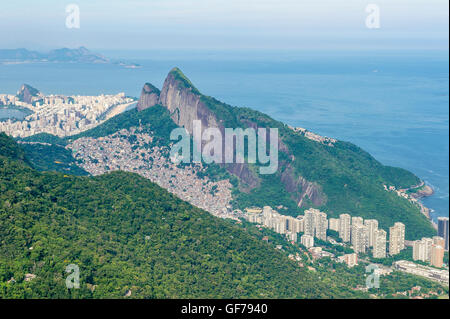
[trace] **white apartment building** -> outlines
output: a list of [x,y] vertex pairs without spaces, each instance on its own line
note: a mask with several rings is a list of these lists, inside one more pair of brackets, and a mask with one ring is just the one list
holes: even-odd
[[385,231],[381,229],[374,230],[373,254],[373,258],[386,258],[386,251],[387,235],[386,231]]
[[339,220],[339,235],[343,242],[350,242],[351,236],[351,216],[348,214],[341,214]]
[[398,254],[399,252],[405,248],[405,226],[403,223],[397,222],[389,229],[390,234],[389,235],[389,254],[392,256]]
[[368,235],[367,233],[368,241],[368,247],[372,247],[374,246],[375,238],[375,231],[378,230],[378,221],[374,219],[369,219],[371,220],[366,220],[365,219],[364,224],[367,228]]

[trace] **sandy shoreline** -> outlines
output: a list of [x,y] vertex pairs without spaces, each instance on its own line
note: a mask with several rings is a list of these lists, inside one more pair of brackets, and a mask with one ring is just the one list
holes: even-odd
[[134,101],[129,103],[117,105],[108,110],[108,112],[105,117],[106,121],[107,120],[123,112],[131,105],[137,103],[137,101]]

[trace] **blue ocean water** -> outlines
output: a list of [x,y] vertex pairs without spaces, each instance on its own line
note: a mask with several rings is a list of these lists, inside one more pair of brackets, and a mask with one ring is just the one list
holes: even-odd
[[0,65],[0,93],[15,93],[22,83],[27,83],[47,94],[105,94],[122,92],[138,97],[144,83],[149,81],[160,88],[168,71],[175,66],[180,67],[202,93],[213,96],[232,105],[250,107],[266,113],[276,119],[294,126],[300,126],[323,135],[353,142],[369,152],[384,164],[402,167],[413,172],[434,188],[436,195],[423,199],[424,204],[434,210],[433,218],[449,215],[449,70],[448,51],[372,52],[278,52],[272,51],[232,52],[170,51],[134,52],[104,52],[110,56],[125,59],[142,64],[141,69],[128,69],[114,65],[35,64]]

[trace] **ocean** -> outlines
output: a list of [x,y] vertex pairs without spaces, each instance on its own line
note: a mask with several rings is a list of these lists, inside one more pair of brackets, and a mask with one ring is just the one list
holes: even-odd
[[[212,96],[231,105],[251,107],[293,126],[299,126],[320,134],[352,142],[363,148],[384,164],[401,167],[410,170],[435,189],[434,196],[423,199],[423,203],[433,210],[432,217],[449,216],[449,66],[448,51],[369,51],[353,52],[337,51],[307,52],[247,51],[219,52],[208,51],[154,51],[148,52],[103,52],[107,56],[123,59],[142,65],[140,69],[128,69],[115,65],[56,64],[50,63],[0,65],[0,93],[14,94],[24,82],[48,94],[72,94],[89,95],[110,94],[121,92],[138,97],[144,83],[149,82],[161,88],[166,75],[172,67],[179,66],[202,93]],[[0,109],[0,118],[11,115]]]

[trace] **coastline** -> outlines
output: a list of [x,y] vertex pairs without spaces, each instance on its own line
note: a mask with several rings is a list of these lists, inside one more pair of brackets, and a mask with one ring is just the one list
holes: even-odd
[[105,117],[105,120],[107,120],[123,112],[129,107],[132,105],[137,103],[137,101],[135,101],[128,103],[124,104],[120,104],[112,106],[111,108],[107,110]]
[[416,203],[419,207],[422,214],[426,216],[432,225],[436,230],[438,229],[438,225],[433,221],[430,214],[431,210],[431,209],[425,206],[420,200],[420,199],[434,195],[435,191],[434,192],[433,188],[428,185],[423,181],[418,185],[416,185],[404,190],[402,190],[406,195],[407,193],[412,200],[412,201]]

